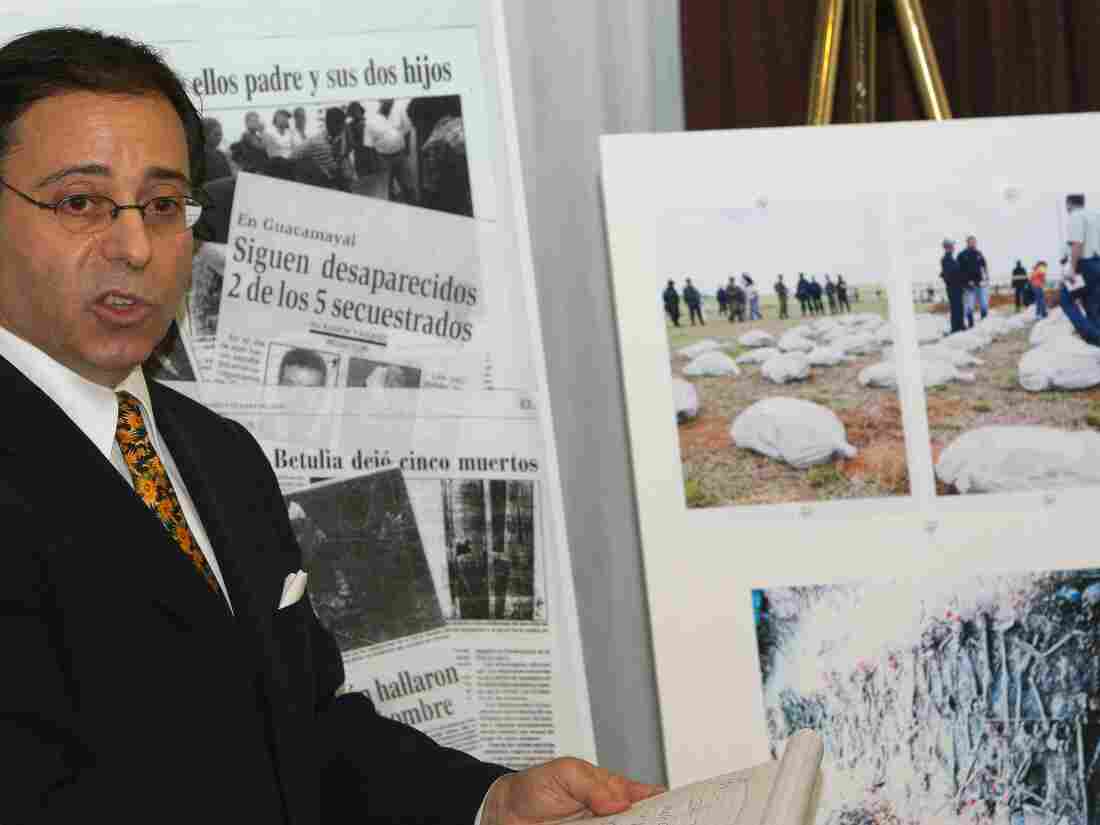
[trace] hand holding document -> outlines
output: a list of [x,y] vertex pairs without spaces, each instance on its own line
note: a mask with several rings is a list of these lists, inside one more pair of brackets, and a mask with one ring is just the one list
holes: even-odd
[[814,794],[823,754],[823,744],[820,736],[811,730],[802,730],[788,740],[782,759],[687,785],[637,803],[625,813],[587,819],[588,822],[610,825],[811,825],[814,814]]

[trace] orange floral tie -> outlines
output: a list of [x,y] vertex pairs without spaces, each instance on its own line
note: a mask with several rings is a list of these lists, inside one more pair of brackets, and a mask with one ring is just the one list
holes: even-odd
[[137,399],[127,392],[118,392],[119,407],[116,437],[133,479],[135,492],[156,515],[177,544],[214,592],[221,594],[219,584],[188,525],[168,475],[151,442]]

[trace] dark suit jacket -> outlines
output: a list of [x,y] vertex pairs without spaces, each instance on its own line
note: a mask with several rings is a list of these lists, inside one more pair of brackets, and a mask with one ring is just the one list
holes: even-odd
[[6,663],[0,674],[0,822],[64,822],[311,823],[403,820],[471,825],[488,785],[506,770],[438,746],[423,734],[378,715],[362,694],[332,698],[344,675],[338,649],[305,600],[283,611],[276,611],[285,575],[302,567],[284,504],[265,457],[243,427],[160,385],[150,384],[157,423],[203,519],[236,613],[215,596],[121,476],[48,397],[0,357],[0,388],[5,418],[0,429],[0,510],[4,549],[0,571],[0,647]]

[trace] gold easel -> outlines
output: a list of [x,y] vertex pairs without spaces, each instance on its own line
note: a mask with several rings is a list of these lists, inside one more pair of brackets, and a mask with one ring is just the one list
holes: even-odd
[[[848,5],[851,79],[851,109],[853,122],[872,122],[876,120],[875,83],[877,21],[877,0],[818,0],[807,122],[811,125],[823,125],[831,122],[841,39],[846,11]],[[895,11],[926,116],[934,120],[944,120],[952,117],[923,10],[921,0],[894,0]]]

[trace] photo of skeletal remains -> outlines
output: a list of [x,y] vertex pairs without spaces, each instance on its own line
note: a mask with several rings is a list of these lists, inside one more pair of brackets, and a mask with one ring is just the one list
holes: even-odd
[[824,765],[828,775],[817,822],[830,825],[933,822],[1006,823],[1013,825],[1082,825],[1100,822],[1100,657],[1100,568],[882,582],[871,581],[755,590],[752,595],[769,741],[774,753],[792,733],[806,727],[819,731],[825,742]]

